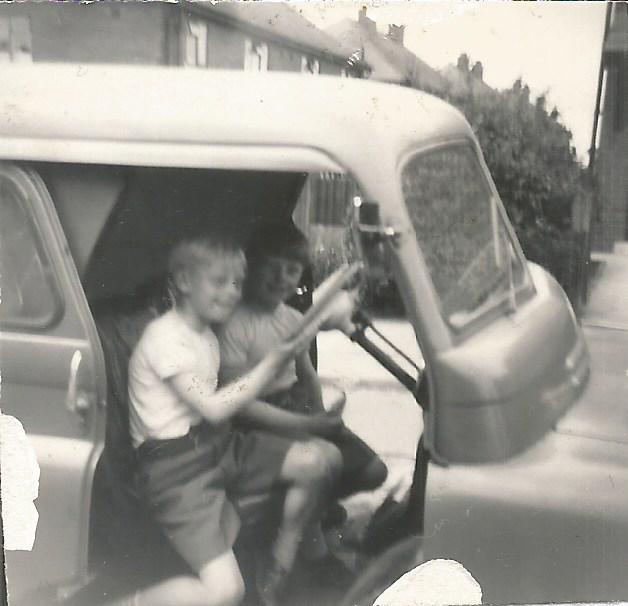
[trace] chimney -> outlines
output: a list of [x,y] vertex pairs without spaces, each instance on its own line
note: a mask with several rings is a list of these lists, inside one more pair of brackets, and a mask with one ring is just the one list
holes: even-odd
[[483,79],[483,67],[482,63],[478,61],[473,66],[471,70],[471,75],[476,79],[480,81],[484,80]]
[[403,47],[404,45],[404,35],[405,25],[398,25],[390,24],[388,27],[388,34],[387,36],[390,40]]
[[376,22],[367,17],[367,9],[364,5],[360,10],[358,16],[358,24],[370,35],[376,35]]
[[469,70],[469,59],[468,54],[464,53],[459,56],[457,63],[457,67],[458,69],[466,74]]

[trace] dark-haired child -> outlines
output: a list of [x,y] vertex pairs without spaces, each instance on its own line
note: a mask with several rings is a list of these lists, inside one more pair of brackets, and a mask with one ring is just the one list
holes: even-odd
[[[247,251],[248,272],[243,291],[243,301],[219,332],[222,359],[220,373],[221,381],[227,382],[241,376],[252,368],[289,335],[302,316],[300,312],[287,305],[286,301],[295,295],[304,271],[309,266],[309,247],[307,239],[292,223],[265,229],[256,234]],[[324,411],[319,378],[308,353],[305,351],[284,366],[283,371],[262,391],[261,398],[287,411],[317,415]],[[387,468],[374,451],[349,429],[343,427],[341,431],[327,438],[342,452],[343,466],[335,497],[345,497],[358,492],[375,489],[383,483],[387,475]],[[252,417],[245,412],[242,417],[273,431],[272,421],[263,417]]]

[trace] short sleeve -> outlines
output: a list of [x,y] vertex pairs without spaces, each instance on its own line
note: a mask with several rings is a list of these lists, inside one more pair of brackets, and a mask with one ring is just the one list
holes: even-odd
[[150,367],[160,379],[164,380],[185,372],[194,371],[197,364],[196,353],[193,347],[185,341],[182,334],[177,331],[165,330],[161,327],[150,327],[144,336],[141,344],[143,352]]
[[290,330],[294,330],[299,324],[302,320],[304,316],[301,312],[294,308],[287,305],[284,306],[284,311],[286,327]]
[[237,378],[249,370],[248,365],[248,353],[250,346],[250,341],[245,318],[240,314],[235,314],[226,324],[219,333],[220,351],[220,357],[221,361],[220,366],[219,377],[220,383],[225,384]]

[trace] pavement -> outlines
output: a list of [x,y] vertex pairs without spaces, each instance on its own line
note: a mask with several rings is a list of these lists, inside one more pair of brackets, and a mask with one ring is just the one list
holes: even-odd
[[[376,491],[358,494],[342,502],[349,514],[348,521],[340,530],[335,549],[337,555],[344,555],[345,563],[352,568],[356,566],[350,546],[359,543],[373,514],[388,496],[400,501],[410,488],[413,473],[416,449],[423,427],[421,410],[410,392],[356,344],[347,339],[341,332],[333,331],[320,334],[317,340],[319,353],[319,374],[324,385],[331,384],[344,390],[348,397],[343,416],[346,425],[366,442],[384,461],[389,469],[386,482]],[[408,321],[401,319],[376,319],[374,323],[378,330],[421,366],[423,361],[412,326]],[[413,371],[398,355],[394,359],[409,371]],[[348,547],[343,554],[343,545]],[[327,538],[333,542],[335,537]]]
[[628,330],[628,255],[608,253],[592,253],[592,261],[598,266],[593,276],[590,286],[588,302],[581,320],[585,326],[596,326]]

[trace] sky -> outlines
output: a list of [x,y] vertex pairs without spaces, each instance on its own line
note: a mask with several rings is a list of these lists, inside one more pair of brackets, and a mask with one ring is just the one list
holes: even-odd
[[602,41],[606,9],[604,2],[508,2],[488,1],[472,2],[459,0],[454,2],[402,0],[371,3],[313,0],[304,3],[293,0],[291,5],[310,21],[323,30],[344,19],[356,19],[361,6],[367,6],[367,16],[377,22],[378,30],[385,34],[389,24],[405,25],[405,46],[430,65],[437,69],[456,62],[459,54],[468,53],[472,62],[482,61],[485,82],[496,89],[509,88],[519,76],[530,87],[532,99],[541,94],[546,94],[548,111],[557,106],[562,122],[573,134],[573,142],[580,160],[586,163],[591,140]]

